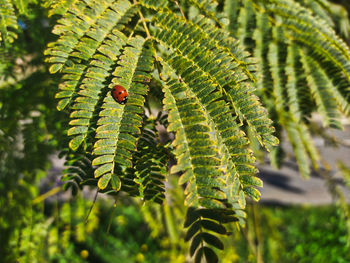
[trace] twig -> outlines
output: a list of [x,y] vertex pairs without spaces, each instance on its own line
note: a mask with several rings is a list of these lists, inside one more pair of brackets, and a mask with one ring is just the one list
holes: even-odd
[[[139,15],[141,20],[147,36],[147,38],[151,38],[151,36],[148,28],[146,24],[145,19],[141,11],[140,10],[139,8],[138,13]],[[134,1],[135,6],[137,3],[137,1],[135,0]]]
[[182,9],[177,0],[174,1],[177,6],[179,9],[181,13],[185,20],[186,20],[185,14],[184,13]]
[[85,220],[85,224],[87,224],[88,220],[89,217],[92,211],[93,207],[94,206],[97,199],[98,193],[98,189],[97,189],[94,197],[93,202],[90,208]]

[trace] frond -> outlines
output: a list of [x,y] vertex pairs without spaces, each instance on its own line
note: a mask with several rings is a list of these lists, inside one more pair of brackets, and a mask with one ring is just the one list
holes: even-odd
[[239,26],[237,29],[237,36],[238,36],[241,43],[246,47],[248,51],[252,51],[253,46],[251,45],[253,44],[251,40],[253,36],[254,31],[253,30],[255,23],[255,16],[254,11],[253,2],[249,1],[245,1],[243,0],[242,7],[237,18],[237,23]]
[[272,84],[272,93],[274,100],[275,104],[274,106],[276,111],[278,115],[283,115],[287,104],[286,99],[285,101],[286,96],[284,87],[286,83],[284,68],[281,64],[283,64],[286,59],[286,53],[285,55],[286,45],[279,39],[283,39],[283,32],[279,27],[274,27],[272,33],[275,39],[270,44],[268,50],[267,58],[271,74]]
[[302,120],[306,116],[310,113],[304,105],[309,105],[308,108],[311,108],[312,103],[311,94],[309,90],[306,85],[306,77],[303,71],[302,65],[300,59],[300,54],[297,44],[293,43],[288,46],[285,71],[287,75],[286,90],[287,90],[288,102],[290,113],[293,119],[298,122]]
[[[289,33],[296,40],[307,45],[308,47],[313,48],[312,56],[319,58],[321,57],[326,61],[332,62],[330,64],[335,65],[338,69],[338,71],[342,73],[346,80],[349,81],[349,49],[346,45],[325,22],[317,18],[312,17],[309,11],[296,4],[292,5],[287,1],[280,1],[278,6],[274,5],[269,6],[269,10],[283,18],[283,26],[287,28]],[[338,74],[334,80],[343,80],[343,78],[340,79]]]
[[120,179],[123,169],[127,168],[132,166],[132,152],[136,150],[136,143],[139,137],[141,124],[142,126],[143,107],[148,89],[144,82],[146,78],[150,79],[153,65],[153,55],[151,43],[140,37],[136,37],[129,40],[119,61],[119,65],[113,73],[114,77],[111,86],[117,83],[126,88],[129,95],[128,103],[124,106],[116,103],[111,96],[106,96],[103,103],[99,121],[97,122],[96,137],[97,140],[94,145],[94,153],[97,157],[93,160],[93,165],[99,166],[95,171],[95,177],[99,178],[99,188],[104,190],[107,186],[109,181],[118,181],[118,187],[114,188],[119,191],[120,185]]
[[301,59],[307,78],[306,78],[312,94],[316,103],[318,112],[320,113],[323,118],[323,121],[326,126],[337,128],[341,128],[340,118],[341,116],[337,108],[337,102],[336,95],[341,103],[345,99],[339,96],[339,92],[333,93],[334,90],[333,85],[323,70],[318,67],[317,62],[310,57],[306,54],[302,52]]
[[29,11],[28,8],[29,4],[33,3],[37,3],[36,2],[35,0],[12,0],[12,2],[18,11],[20,13],[18,14],[29,15]]
[[69,124],[73,127],[68,130],[68,136],[74,136],[70,143],[70,147],[74,150],[78,148],[82,143],[87,141],[89,133],[89,127],[96,125],[96,119],[92,117],[95,115],[97,110],[96,108],[100,106],[101,102],[100,94],[106,94],[105,86],[104,82],[108,81],[112,69],[116,59],[120,54],[120,50],[126,43],[126,37],[119,30],[114,30],[111,35],[117,43],[113,44],[109,39],[100,46],[99,50],[107,50],[111,53],[105,53],[107,55],[95,54],[88,65],[84,68],[79,69],[80,65],[73,64],[75,65],[64,70],[65,74],[65,80],[75,76],[73,74],[77,73],[77,75],[82,74],[82,80],[75,81],[73,80],[68,80],[59,85],[62,91],[56,94],[56,98],[62,98],[58,104],[58,108],[61,109],[67,105],[67,104],[73,97],[76,88],[80,89],[75,96],[75,97],[72,107],[73,110],[70,115],[71,119],[72,119]]
[[201,14],[203,14],[207,17],[211,19],[216,22],[216,24],[220,26],[222,28],[224,28],[224,24],[218,19],[218,15],[216,11],[216,8],[218,4],[218,1],[216,0],[189,0],[190,5],[191,4],[199,10]]
[[68,150],[66,152],[62,151],[61,156],[64,155],[66,159],[65,164],[64,164],[66,168],[63,173],[62,181],[66,182],[64,186],[64,190],[71,189],[73,195],[77,194],[79,189],[82,189],[82,185],[96,185],[96,180],[93,175],[94,171],[92,164],[92,160],[93,158],[91,154],[86,154],[79,152],[72,152]]
[[12,1],[6,0],[2,0],[2,1],[0,5],[0,41],[4,42],[5,44],[8,43],[12,43],[17,37],[16,30],[18,29],[17,18],[14,7]]
[[[157,21],[162,29],[156,36],[159,42],[174,51],[170,56],[162,55],[163,70],[169,78],[163,85],[165,96],[164,103],[165,109],[169,111],[169,123],[168,130],[176,133],[173,145],[178,164],[171,169],[171,173],[182,172],[179,184],[186,184],[186,206],[191,207],[203,207],[223,213],[233,214],[235,221],[239,220],[243,225],[245,214],[242,210],[245,206],[245,194],[257,201],[261,195],[254,187],[263,185],[255,176],[254,160],[248,148],[248,140],[235,121],[235,117],[228,105],[234,105],[229,87],[223,91],[220,86],[230,85],[230,82],[224,82],[228,72],[221,73],[216,70],[219,65],[227,69],[235,68],[236,72],[230,71],[236,89],[246,87],[241,84],[251,81],[252,75],[247,73],[248,65],[243,62],[237,46],[231,46],[233,50],[237,48],[239,56],[234,56],[226,46],[219,41],[226,36],[210,27],[200,25],[208,30],[208,34],[196,27],[187,27],[185,22],[180,23],[174,15],[158,13]],[[192,239],[192,249],[190,253],[194,254],[199,245],[205,241],[205,237],[217,238],[207,234],[200,234]],[[200,228],[202,218],[192,227],[188,230],[189,240]],[[185,44],[190,38],[190,34],[196,34],[196,38],[204,44],[197,43]],[[196,253],[196,258],[202,258],[205,254],[203,249],[199,249]],[[259,109],[259,104],[254,104],[254,110]],[[261,125],[268,125],[269,121],[267,121]],[[199,25],[205,21],[198,20]],[[220,50],[215,55],[214,50]],[[214,248],[216,243],[210,243]],[[181,33],[175,35],[175,31]],[[240,64],[235,62],[240,60]]]
[[225,199],[224,191],[216,190],[224,187],[224,179],[219,180],[220,176],[220,159],[217,158],[219,152],[215,147],[214,141],[210,138],[210,131],[208,120],[201,112],[201,106],[195,97],[183,96],[186,91],[186,87],[175,80],[169,80],[164,86],[165,100],[164,98],[165,109],[169,111],[169,125],[168,130],[171,132],[176,132],[173,144],[178,161],[177,165],[172,167],[172,173],[183,172],[179,184],[188,183],[185,191],[187,207],[198,207],[199,205],[210,208],[226,208],[218,199]]
[[59,21],[59,24],[54,27],[53,33],[60,35],[59,39],[55,42],[49,44],[45,54],[51,56],[47,58],[47,62],[54,64],[50,68],[50,72],[54,73],[60,70],[64,73],[66,81],[59,86],[62,92],[57,94],[57,97],[61,99],[58,105],[58,109],[61,110],[71,103],[78,91],[80,86],[84,85],[83,80],[89,78],[90,73],[98,80],[97,84],[101,84],[104,77],[109,75],[108,71],[118,55],[119,50],[127,38],[119,30],[115,28],[123,18],[133,7],[128,1],[124,0],[118,1],[117,5],[113,0],[108,1],[101,1],[98,7],[85,5],[82,1],[74,3]]
[[332,8],[331,3],[326,0],[298,0],[299,3],[304,6],[308,8],[314,15],[327,22],[328,25],[334,28],[335,24],[332,18],[331,14],[331,10]]
[[[243,0],[236,4],[232,10],[227,7],[233,6],[226,1],[226,11],[231,20],[229,28],[233,34],[239,37],[243,45],[257,57],[258,61],[257,65],[259,74],[256,84],[257,89],[256,93],[262,98],[262,102],[269,109],[270,117],[280,125],[279,129],[285,129],[290,140],[297,137],[293,136],[305,128],[313,112],[317,112],[322,118],[324,126],[342,128],[340,119],[343,114],[348,115],[350,99],[348,95],[350,80],[350,55],[349,48],[335,33],[328,22],[331,18],[329,7],[325,1],[290,0],[274,1],[276,0],[260,1]],[[313,145],[302,150],[294,147],[296,157],[297,151],[307,153],[301,155],[307,159],[302,162],[298,157],[304,176],[309,169],[304,168],[310,159],[315,167],[319,157]],[[283,133],[279,131],[278,135],[280,139]],[[291,141],[292,145],[297,145],[296,141]],[[303,2],[302,6],[297,2]]]
[[[347,86],[350,80],[349,76],[350,64],[350,54],[349,49],[347,46],[326,23],[318,18],[311,15],[310,11],[291,1],[281,1],[277,4],[268,5],[268,11],[272,12],[283,19],[282,27],[286,28],[287,35],[297,41],[298,45],[302,44],[308,47],[309,54],[315,61],[322,61],[319,66],[326,72],[327,76],[336,86],[342,96],[345,96],[342,93]],[[335,72],[334,71],[338,72],[335,74],[330,74]]]
[[49,44],[46,54],[52,56],[46,61],[53,64],[50,70],[53,74],[54,73],[60,70],[69,62],[68,65],[74,62],[74,58],[83,59],[81,60],[88,61],[99,47],[103,40],[110,38],[113,40],[113,36],[108,35],[132,6],[128,1],[118,1],[118,4],[111,0],[107,0],[105,1],[101,1],[99,5],[91,1],[86,2],[80,1],[75,2],[67,9],[62,18],[58,20],[58,24],[54,28],[52,32],[60,36],[57,41]]
[[207,262],[218,262],[218,258],[212,247],[216,249],[223,250],[224,246],[221,240],[216,235],[227,235],[228,233],[224,225],[222,224],[238,221],[233,212],[223,210],[219,210],[199,209],[189,208],[187,212],[186,219],[184,226],[188,229],[185,237],[185,241],[192,240],[190,247],[190,256],[195,256],[194,259],[195,262],[201,262],[201,258],[205,258]]
[[[219,93],[217,95],[223,94],[235,111],[240,120],[241,124],[246,121],[259,140],[260,143],[269,149],[271,145],[277,145],[276,138],[271,135],[274,131],[271,127],[271,121],[266,116],[266,112],[260,105],[257,97],[253,95],[252,78],[251,74],[247,74],[247,70],[241,71],[240,68],[247,68],[246,63],[238,58],[219,41],[222,39],[218,30],[213,34],[218,33],[218,39],[213,38],[200,27],[184,21],[179,21],[174,14],[157,12],[158,25],[163,29],[157,36],[161,42],[179,52],[185,58],[178,57],[185,60],[176,62],[182,68],[180,74],[182,78],[189,77],[195,72],[194,68],[198,68],[196,76],[207,75],[208,81],[198,80],[200,84],[208,82],[207,87],[213,86],[218,88]],[[176,39],[177,34],[181,34],[182,38]],[[191,43],[195,38],[198,44]],[[211,57],[211,64],[207,59]],[[191,35],[197,36],[191,39]]]
[[55,15],[64,15],[69,9],[73,4],[73,3],[79,1],[77,0],[45,0],[43,4],[45,6],[43,7],[49,8],[49,17]]
[[[289,140],[292,146],[299,169],[299,173],[305,178],[309,177],[310,171],[309,162],[307,153],[307,149],[306,149],[302,139],[303,135],[304,134],[301,134],[297,124],[291,121],[284,123],[287,134]],[[309,141],[305,143],[310,143],[310,141]]]
[[224,3],[224,12],[229,20],[229,25],[226,27],[234,32],[236,32],[238,29],[239,24],[237,23],[237,19],[241,6],[241,5],[240,1],[225,0]]
[[158,117],[154,119],[147,118],[149,119],[144,120],[140,138],[137,144],[137,150],[133,156],[133,167],[128,170],[123,182],[124,187],[129,188],[127,192],[132,192],[135,187],[138,192],[134,195],[140,196],[142,200],[151,200],[158,203],[162,203],[165,197],[165,187],[164,183],[166,180],[167,170],[167,166],[169,159],[169,153],[167,148],[159,142],[159,135],[156,127],[157,123],[161,123],[163,117],[158,113]]

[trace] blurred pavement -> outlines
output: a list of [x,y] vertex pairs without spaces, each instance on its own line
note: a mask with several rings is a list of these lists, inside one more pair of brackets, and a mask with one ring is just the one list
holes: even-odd
[[[295,159],[290,159],[284,163],[282,169],[276,170],[268,166],[259,166],[260,173],[259,176],[264,182],[264,187],[260,190],[262,195],[261,200],[262,203],[303,204],[309,204],[318,205],[332,203],[332,198],[328,189],[327,183],[318,172],[314,172],[308,179],[303,179],[299,174]],[[321,155],[330,166],[331,168],[331,175],[336,184],[340,186],[348,200],[350,203],[350,190],[345,188],[343,179],[337,170],[336,162],[341,159],[349,168],[350,160],[350,148],[342,146],[335,148],[326,144],[322,138],[313,138],[315,144],[319,150]],[[340,138],[345,142],[350,145],[350,125],[346,125],[345,131],[332,130],[332,132],[336,138]],[[291,147],[288,145],[284,145],[287,152],[291,153]]]

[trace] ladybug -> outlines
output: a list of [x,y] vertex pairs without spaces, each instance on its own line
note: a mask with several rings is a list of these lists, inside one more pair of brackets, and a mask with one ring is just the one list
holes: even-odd
[[112,90],[111,93],[112,97],[116,100],[115,101],[121,104],[125,104],[126,103],[128,98],[128,94],[124,87],[123,87],[120,85],[115,85]]

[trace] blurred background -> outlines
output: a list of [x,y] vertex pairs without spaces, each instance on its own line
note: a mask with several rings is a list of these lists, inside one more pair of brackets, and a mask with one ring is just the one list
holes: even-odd
[[[68,144],[66,132],[67,115],[57,111],[54,96],[57,90],[57,78],[49,74],[43,53],[48,43],[54,40],[51,30],[55,17],[48,18],[47,9],[35,4],[19,12],[18,20],[19,34],[10,48],[1,49],[0,62],[0,262],[175,262],[185,262],[189,259],[187,255],[188,244],[183,241],[184,233],[182,219],[186,210],[183,204],[182,191],[176,183],[176,178],[169,177],[167,191],[172,192],[172,198],[163,206],[144,204],[140,201],[126,196],[119,196],[118,201],[98,195],[94,206],[95,192],[87,187],[73,198],[70,191],[63,191],[61,178],[64,170],[64,158],[60,157],[59,150],[66,148]],[[280,170],[272,168],[267,160],[259,163],[260,177],[264,182],[261,201],[257,203],[249,203],[247,207],[247,226],[241,230],[232,225],[232,235],[226,240],[226,250],[221,254],[224,262],[350,262],[350,214],[349,210],[350,190],[350,172],[349,168],[350,146],[350,119],[343,119],[344,131],[328,129],[322,136],[315,135],[312,139],[324,158],[323,168],[313,172],[309,179],[304,179],[300,176],[291,146],[285,141],[283,146],[287,155]],[[350,30],[349,23],[350,1],[333,1],[335,30],[350,44]],[[316,114],[313,118],[316,124],[319,118]]]

